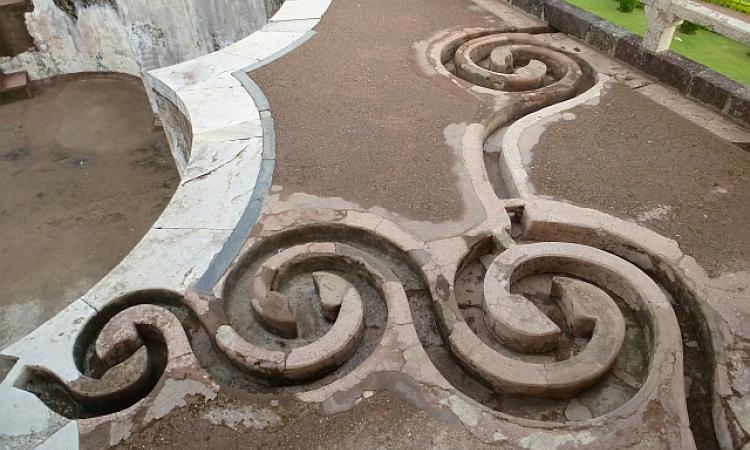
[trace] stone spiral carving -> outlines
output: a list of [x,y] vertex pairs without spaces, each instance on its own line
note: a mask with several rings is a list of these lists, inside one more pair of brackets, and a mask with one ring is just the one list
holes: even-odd
[[144,398],[154,387],[163,373],[179,368],[198,367],[185,331],[179,319],[164,306],[157,304],[138,304],[127,307],[108,319],[94,318],[90,329],[81,334],[78,339],[78,348],[86,354],[78,355],[78,365],[82,375],[71,381],[65,382],[52,373],[40,372],[33,374],[51,384],[61,387],[70,397],[75,404],[64,404],[64,415],[76,417],[86,417],[112,413],[123,410]]
[[473,84],[498,91],[513,92],[534,92],[548,99],[548,103],[555,103],[573,97],[582,82],[583,76],[581,68],[577,62],[563,53],[541,45],[532,35],[522,34],[491,34],[471,39],[459,46],[455,52],[453,59],[455,75]]
[[[656,347],[670,343],[670,338],[662,336],[664,330],[675,329],[675,319],[665,295],[651,278],[627,261],[599,249],[571,243],[534,243],[513,246],[499,254],[490,264],[484,279],[483,321],[492,338],[510,351],[501,352],[477,335],[464,320],[455,321],[450,329],[448,342],[452,352],[465,366],[498,393],[554,398],[574,395],[592,386],[610,371],[621,349],[626,332],[626,323],[619,308],[613,299],[614,295],[643,317]],[[552,277],[547,292],[561,310],[568,328],[577,337],[589,337],[588,342],[576,353],[564,360],[542,361],[516,358],[519,352],[524,354],[546,352],[558,346],[562,330],[525,296],[513,293],[512,288],[516,281],[534,275],[546,275]],[[652,365],[664,356],[657,349],[651,348]]]
[[[149,388],[148,383],[159,378],[162,372],[170,369],[180,358],[194,360],[191,347],[182,325],[175,315],[160,305],[143,304],[131,307],[117,314],[105,324],[94,343],[94,352],[96,361],[110,367],[100,379],[82,377],[68,385],[76,397],[87,404],[95,403],[100,404],[110,401],[112,397],[131,398]],[[158,363],[150,362],[146,354],[148,350],[144,340],[157,341],[166,347],[166,365],[158,369]]]
[[[385,297],[400,296],[405,300],[406,296],[401,285],[390,270],[366,253],[342,242],[325,241],[294,245],[274,253],[256,267],[247,290],[248,306],[257,321],[273,338],[262,342],[256,326],[254,342],[244,337],[230,324],[223,324],[216,329],[215,338],[217,346],[234,364],[251,375],[278,381],[297,382],[314,379],[337,368],[350,358],[362,342],[365,326],[363,301],[357,288],[342,275],[348,273],[363,277]],[[308,273],[312,278],[316,299],[309,292],[297,293],[296,308],[292,306],[290,296],[281,292],[281,286],[296,273]],[[299,329],[319,310],[323,321],[331,326],[322,336],[315,336],[311,343],[309,336],[303,336]],[[317,306],[311,308],[310,302],[317,302]]]

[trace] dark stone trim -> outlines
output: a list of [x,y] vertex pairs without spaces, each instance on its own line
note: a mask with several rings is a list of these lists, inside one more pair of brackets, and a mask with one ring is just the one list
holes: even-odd
[[531,14],[538,17],[543,18],[544,13],[545,1],[543,0],[511,0],[511,4],[518,7]]
[[273,173],[276,161],[276,144],[274,124],[270,109],[270,104],[265,95],[258,86],[247,74],[247,69],[233,73],[245,88],[259,109],[263,134],[262,160],[259,171],[251,197],[240,219],[221,249],[214,257],[205,272],[198,281],[195,287],[196,291],[202,294],[208,294],[226,272],[240,251],[260,216],[265,199],[271,186]]
[[617,40],[614,45],[614,56],[619,59],[635,67],[640,67],[642,50],[642,43],[640,37],[632,33],[627,32]]
[[709,69],[695,62],[673,52],[669,51],[660,54],[656,54],[644,49],[641,53],[641,63],[639,68],[645,72],[654,76],[664,83],[675,88],[680,92],[684,94],[688,93],[692,82],[693,76],[704,71]]
[[563,32],[576,37],[582,40],[586,40],[588,34],[593,25],[603,20],[598,17],[572,5],[563,0],[548,0],[544,7],[544,20],[548,22],[557,29]]
[[750,87],[730,79],[702,65],[670,51],[659,54],[654,54],[644,48],[640,37],[622,28],[562,0],[507,0],[513,5],[547,22],[552,27],[584,41],[590,46],[607,53],[653,76],[663,83],[674,88],[684,95],[717,109],[745,126],[750,126]]
[[738,83],[726,78],[711,70],[704,70],[694,75],[688,94],[691,97],[722,110],[726,107],[732,92],[738,89]]
[[730,98],[727,108],[727,114],[736,119],[747,124],[750,124],[750,88],[744,86]]
[[618,41],[628,36],[630,33],[618,26],[609,22],[600,19],[598,22],[593,23],[586,38],[586,42],[591,46],[603,51],[611,55],[615,55],[615,48]]

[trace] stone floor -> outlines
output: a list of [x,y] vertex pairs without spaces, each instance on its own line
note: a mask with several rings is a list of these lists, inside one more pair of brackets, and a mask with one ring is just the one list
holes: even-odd
[[166,205],[178,182],[169,148],[163,133],[153,127],[153,117],[142,86],[136,81],[116,79],[72,79],[53,82],[39,89],[33,99],[0,105],[0,209],[0,234],[4,237],[0,249],[0,347],[6,347],[39,326],[89,289],[121,260],[140,239]]
[[287,57],[254,72],[253,76],[271,102],[278,131],[278,161],[273,184],[283,189],[277,193],[282,199],[301,193],[340,200],[364,209],[376,208],[400,215],[407,221],[440,223],[457,222],[463,225],[478,222],[478,206],[467,188],[469,182],[445,128],[475,114],[477,106],[463,91],[446,91],[441,84],[426,82],[414,57],[420,42],[436,30],[460,24],[490,26],[494,22],[469,9],[461,2],[441,0],[400,2],[343,2],[330,9],[318,28],[317,37]]
[[[0,364],[0,398],[17,412],[0,411],[0,446],[56,448],[494,448],[553,449],[584,448],[743,448],[750,440],[749,320],[750,250],[749,131],[667,89],[633,69],[496,0],[319,0],[289,0],[257,39],[151,75],[154,95],[170,133],[192,133],[182,184],[157,224],[185,216],[193,226],[154,226],[149,233],[182,233],[141,243],[100,290],[84,294],[36,332],[5,351]],[[80,111],[99,135],[138,130],[110,161],[127,187],[142,178],[134,192],[119,191],[123,201],[102,203],[114,193],[92,189],[81,208],[113,207],[85,217],[137,216],[130,239],[105,247],[110,267],[120,260],[163,207],[176,182],[162,137],[146,125],[97,112],[98,101],[131,105],[134,91],[113,93],[105,80],[49,86],[36,100],[10,105],[28,108],[66,94],[93,97]],[[65,159],[36,162],[44,168],[74,160],[73,171],[102,164],[96,138],[62,133],[80,146]],[[219,226],[206,225],[211,196],[243,213],[236,218],[222,209]],[[260,169],[230,172],[242,157],[259,161]],[[251,195],[232,186],[257,175]],[[242,97],[234,114],[231,102],[248,91],[256,110]],[[21,164],[24,154],[15,152],[7,164]],[[546,68],[536,76],[530,59]],[[321,287],[324,275],[339,287]],[[234,123],[242,113],[259,118]],[[190,203],[185,186],[201,201]],[[191,263],[198,254],[210,264]],[[132,148],[154,148],[145,156]],[[139,112],[149,106],[140,96]]]
[[542,134],[538,144],[530,149],[531,165],[531,180],[539,194],[567,200],[598,209],[641,223],[678,242],[683,250],[694,257],[713,276],[750,268],[750,235],[746,227],[750,214],[750,153],[699,127],[640,93],[621,84],[614,84],[602,97],[600,104],[592,107],[582,106],[569,111],[573,116],[549,126]]

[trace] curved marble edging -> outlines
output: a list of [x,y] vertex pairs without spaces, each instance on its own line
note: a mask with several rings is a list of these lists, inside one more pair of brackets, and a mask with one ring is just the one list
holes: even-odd
[[195,59],[144,74],[144,80],[153,101],[173,104],[172,114],[183,114],[190,130],[168,130],[189,142],[190,149],[176,149],[174,138],[170,141],[181,181],[170,202],[152,227],[124,259],[89,291],[31,333],[2,351],[0,355],[18,360],[0,385],[0,447],[34,448],[48,438],[58,448],[77,448],[78,436],[76,423],[51,412],[35,395],[15,387],[25,384],[27,366],[53,371],[63,382],[70,382],[79,376],[73,357],[75,340],[84,325],[96,312],[128,292],[152,288],[183,292],[195,283],[198,290],[209,291],[228,268],[257,219],[270,184],[275,161],[275,137],[269,102],[247,73],[283,56],[305,42],[316,33],[311,29],[317,25],[330,4],[330,0],[287,0],[262,29],[223,49]]

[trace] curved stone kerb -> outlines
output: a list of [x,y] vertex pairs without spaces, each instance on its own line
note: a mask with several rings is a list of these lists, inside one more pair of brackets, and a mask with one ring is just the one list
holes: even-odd
[[[170,141],[182,181],[170,204],[160,218],[125,259],[85,295],[13,347],[10,352],[19,358],[17,366],[34,366],[59,375],[65,382],[74,380],[77,372],[71,356],[80,321],[106,307],[124,294],[146,288],[160,288],[183,292],[211,267],[212,260],[224,247],[249,208],[262,167],[271,165],[273,154],[262,155],[261,147],[271,142],[267,130],[274,129],[266,106],[260,106],[234,73],[247,67],[265,63],[309,38],[311,31],[328,8],[331,0],[296,0],[286,2],[261,30],[252,34],[236,46],[177,65],[142,74],[153,105],[159,96],[175,105],[174,114],[182,114],[189,123],[185,141],[190,143],[190,149],[177,149],[175,138]],[[33,424],[54,422],[47,419],[52,413],[40,403],[21,402],[18,396],[7,395],[13,388],[7,389],[23,371],[19,369],[3,381],[0,400],[10,408],[24,408],[29,417],[15,430],[19,436],[37,434],[40,430],[53,431]],[[46,351],[40,351],[39,345],[48,345],[47,335],[53,337]],[[61,322],[71,332],[59,333]],[[165,130],[171,121],[164,117]],[[251,219],[247,231],[256,219]],[[183,119],[175,117],[174,124]],[[180,130],[168,130],[178,134]]]
[[[182,180],[171,200],[153,226],[128,256],[83,297],[94,309],[102,309],[114,299],[128,292],[148,288],[162,288],[182,292],[200,279],[202,292],[208,292],[225,271],[254,224],[268,186],[275,162],[273,123],[268,103],[262,92],[243,71],[267,63],[307,40],[328,6],[330,1],[294,0],[285,3],[277,14],[262,29],[223,49],[183,63],[150,71],[143,76],[153,103],[159,105],[163,121]],[[188,148],[178,148],[181,143],[187,143]]]
[[355,352],[363,336],[364,330],[364,314],[362,301],[356,290],[352,286],[344,297],[341,306],[338,316],[331,329],[320,339],[308,345],[293,349],[287,357],[284,377],[293,380],[301,380],[309,378],[328,368],[341,365]]
[[[356,288],[342,278],[335,276],[342,281],[341,292],[333,293],[327,291],[318,284],[317,288],[321,296],[321,302],[336,303],[340,305],[333,325],[323,337],[305,346],[294,348],[287,354],[280,351],[271,351],[247,342],[231,326],[223,325],[216,333],[217,345],[230,359],[247,372],[264,377],[278,377],[290,380],[301,380],[308,379],[342,364],[355,352],[364,334],[364,309],[361,298]],[[323,257],[340,259],[342,268],[348,267],[369,272],[379,285],[393,275],[381,274],[364,259],[358,257],[355,250],[343,244],[331,242],[314,242],[293,246],[273,255],[257,269],[251,286],[252,304],[259,321],[267,323],[276,319],[267,313],[272,310],[266,303],[279,302],[281,298],[269,296],[278,286],[281,278],[295,267]],[[332,300],[327,297],[334,294],[340,297],[340,303]],[[290,310],[292,326],[296,322]],[[319,279],[322,272],[316,271]],[[325,273],[332,277],[336,275]]]
[[[503,253],[495,259],[486,273],[484,283],[484,319],[489,329],[507,346],[515,350],[527,352],[542,352],[549,351],[556,347],[561,333],[560,328],[524,296],[510,293],[511,280],[519,278],[514,271],[541,270],[541,266],[526,270],[523,265],[536,265],[533,259],[521,261],[513,260],[513,249]],[[614,360],[624,339],[625,331],[624,320],[617,306],[608,294],[595,286],[575,279],[555,276],[552,281],[552,297],[556,299],[574,333],[581,335],[593,334],[589,347],[603,350],[602,346],[607,343],[615,345],[608,349],[609,359]],[[582,272],[595,272],[594,266],[582,262]],[[549,255],[537,255],[538,259],[552,257]]]
[[596,84],[583,93],[570,99],[553,104],[521,118],[510,125],[503,136],[498,162],[505,186],[512,197],[526,198],[530,196],[530,183],[524,160],[520,143],[521,137],[525,131],[540,123],[575,107],[598,98],[610,77],[605,74],[599,74]]
[[117,411],[121,404],[139,400],[139,394],[153,382],[154,362],[149,357],[143,339],[155,340],[163,343],[167,349],[165,373],[175,366],[185,364],[184,359],[197,366],[188,340],[182,325],[174,314],[161,306],[145,304],[130,307],[117,314],[103,327],[96,340],[94,349],[97,360],[109,368],[98,378],[82,376],[67,384],[63,383],[72,396],[89,408],[105,413]]
[[[579,313],[568,310],[569,320],[580,320],[595,311],[598,317],[592,331],[592,338],[583,350],[568,360],[543,364],[520,361],[495,352],[475,335],[464,322],[456,322],[450,332],[449,341],[452,349],[460,360],[498,391],[536,396],[556,396],[573,394],[589,387],[604,375],[615,361],[624,338],[625,326],[621,314],[614,303],[591,304],[602,299],[597,293],[587,299],[579,299]],[[576,244],[562,243],[537,243],[511,247],[496,258],[485,280],[485,294],[506,299],[511,296],[509,288],[515,280],[534,274],[562,273],[604,288],[620,297],[634,309],[649,311],[650,329],[663,332],[673,324],[664,322],[662,311],[670,310],[666,296],[649,277],[627,261],[597,249]],[[502,329],[509,323],[515,327],[513,331],[524,335],[523,323],[513,321],[513,307],[504,309],[501,301],[498,308],[490,309],[491,321],[496,320],[495,327]],[[557,278],[555,295],[566,297],[581,286]],[[655,352],[652,363],[660,365],[665,354]],[[592,293],[578,291],[577,295],[586,296]],[[584,319],[579,325],[586,327]],[[572,305],[568,299],[568,309]]]
[[[457,76],[476,85],[502,91],[533,91],[550,98],[549,103],[564,100],[573,96],[583,77],[582,70],[574,60],[561,52],[548,48],[531,35],[520,33],[489,35],[468,41],[457,49],[454,59]],[[536,64],[527,70],[520,71],[516,70],[511,73],[498,72],[481,67],[478,62],[490,56],[496,48],[506,48],[516,57],[541,61],[555,80],[552,84],[542,87],[540,74],[533,70]]]

